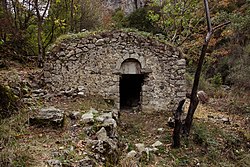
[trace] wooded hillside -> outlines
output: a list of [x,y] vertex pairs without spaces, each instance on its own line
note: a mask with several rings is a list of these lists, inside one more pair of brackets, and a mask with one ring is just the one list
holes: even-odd
[[[154,0],[143,3],[146,6],[138,8],[136,0],[134,6],[139,9],[134,8],[134,12],[128,15],[125,15],[124,9],[119,8],[115,10],[108,9],[105,1],[74,0],[70,1],[54,0],[37,0],[33,1],[29,0],[2,0],[0,11],[0,37],[1,67],[6,66],[5,58],[16,60],[22,63],[33,60],[40,66],[46,56],[46,51],[56,38],[64,34],[73,33],[78,33],[85,29],[87,30],[108,29],[127,27],[128,28],[135,28],[144,31],[150,32],[157,35],[161,38],[170,42],[180,47],[185,52],[188,63],[189,72],[193,73],[206,32],[206,21],[204,15],[203,1],[191,0],[181,0],[173,1],[169,0],[161,1]],[[212,22],[214,26],[226,21],[231,21],[230,25],[216,32],[215,37],[211,40],[207,55],[203,72],[203,77],[214,84],[225,84],[230,85],[234,84],[249,89],[247,78],[249,78],[249,39],[250,5],[248,0],[234,1],[236,0],[214,1],[209,2],[211,13]]]

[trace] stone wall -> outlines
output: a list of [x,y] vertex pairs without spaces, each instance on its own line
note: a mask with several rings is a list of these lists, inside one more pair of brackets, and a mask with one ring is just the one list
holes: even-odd
[[144,83],[142,87],[142,111],[159,110],[174,110],[180,100],[185,97],[186,92],[184,75],[185,71],[185,59],[182,58],[182,53],[173,46],[160,42],[152,37],[139,35],[139,32],[127,32],[118,30],[120,31],[105,32],[87,35],[86,37],[70,38],[63,41],[53,47],[47,57],[43,73],[46,86],[52,91],[57,91],[81,88],[85,95],[99,95],[105,98],[114,100],[117,108],[119,108],[119,84],[121,73],[121,66],[122,62],[128,59],[133,59],[138,61],[141,66],[141,73],[145,75],[144,79]]

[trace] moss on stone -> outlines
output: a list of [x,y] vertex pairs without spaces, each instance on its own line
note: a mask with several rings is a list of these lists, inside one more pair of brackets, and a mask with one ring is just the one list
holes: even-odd
[[145,37],[146,38],[150,38],[152,39],[160,42],[170,46],[173,47],[174,47],[174,45],[165,40],[161,39],[153,34],[153,33],[146,32],[144,31],[140,31],[136,29],[132,28],[120,28],[122,29],[110,30],[106,30],[88,31],[76,33],[65,34],[58,37],[56,41],[54,43],[48,50],[50,50],[52,49],[61,43],[68,40],[80,39],[81,38],[86,38],[90,36],[97,35],[101,35],[99,34],[105,33],[103,34],[114,32],[120,32],[129,33],[129,32],[137,34],[139,36]]
[[0,119],[2,119],[11,116],[11,114],[15,113],[18,109],[18,99],[19,99],[12,91],[9,86],[6,86],[0,85]]

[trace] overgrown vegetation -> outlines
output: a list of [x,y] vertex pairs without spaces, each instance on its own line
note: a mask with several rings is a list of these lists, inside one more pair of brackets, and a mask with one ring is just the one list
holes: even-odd
[[[183,166],[240,166],[245,167],[249,166],[250,161],[246,158],[250,157],[248,145],[249,140],[242,135],[242,130],[239,130],[247,126],[244,125],[237,128],[232,124],[225,124],[222,122],[213,122],[213,120],[209,120],[207,116],[207,110],[204,110],[209,106],[205,105],[199,112],[199,117],[195,116],[195,122],[189,139],[182,140],[182,147],[175,149],[171,148],[172,138],[172,130],[165,126],[166,120],[158,113],[147,114],[139,113],[132,116],[128,113],[121,113],[121,120],[122,124],[120,134],[124,137],[124,141],[128,143],[128,152],[132,150],[136,150],[135,144],[140,143],[144,143],[145,147],[149,146],[157,140],[160,140],[164,145],[160,147],[156,154],[151,154],[150,162],[146,161],[140,163],[146,166],[176,166],[174,167]],[[140,120],[136,125],[136,127],[126,128],[126,124],[128,126],[139,119]],[[156,129],[163,126],[165,132],[161,133]],[[134,133],[134,128],[141,133]],[[212,112],[217,112],[216,107]],[[249,130],[243,130],[245,133]],[[147,121],[147,124],[143,123]]]
[[[13,57],[13,59],[23,63],[33,59],[39,54],[44,57],[48,46],[54,42],[59,36],[71,33],[80,33],[83,29],[92,30],[118,28],[133,28],[155,34],[162,34],[161,38],[168,42],[181,47],[186,56],[190,73],[193,73],[203,41],[205,32],[205,23],[202,1],[193,0],[189,1],[184,1],[180,0],[176,1],[159,1],[153,0],[147,3],[145,7],[139,8],[130,14],[125,16],[123,9],[119,8],[113,12],[104,7],[101,1],[78,0],[74,1],[64,1],[60,0],[52,1],[37,1],[24,1],[22,2],[5,0],[0,7],[0,16],[1,24],[0,35],[1,39],[0,45],[1,59],[5,59],[8,57]],[[218,2],[213,0],[210,2],[211,14],[214,25],[230,20],[231,25],[215,33],[215,38],[211,41],[206,58],[205,65],[203,72],[205,80],[213,80],[220,75],[222,84],[232,85],[232,84],[249,89],[248,86],[249,70],[248,66],[249,62],[249,20],[250,5],[248,0],[235,1],[231,0]],[[50,6],[43,18],[38,18],[37,8],[45,7],[46,3]],[[7,66],[8,62],[1,61],[0,66]],[[39,22],[41,22],[41,32],[38,32]],[[40,44],[37,36],[41,34]]]
[[6,86],[4,86],[0,84],[0,120],[7,117],[11,116],[14,113],[18,111],[18,106],[19,108],[18,102],[19,98],[14,94],[10,87]]
[[[121,140],[128,143],[127,152],[136,149],[134,144],[141,142],[149,145],[158,140],[164,143],[155,156],[150,158],[150,162],[142,158],[141,163],[144,165],[167,166],[240,166],[245,167],[250,166],[249,144],[250,140],[249,126],[250,106],[249,102],[250,78],[250,47],[249,43],[250,31],[250,0],[236,0],[219,1],[211,0],[211,16],[213,20],[214,26],[230,19],[231,25],[215,33],[215,38],[211,40],[202,73],[199,89],[204,91],[212,98],[211,103],[203,108],[204,115],[209,111],[230,115],[230,125],[208,121],[207,115],[202,118],[196,118],[193,130],[191,132],[191,140],[183,140],[181,149],[170,149],[172,129],[165,127],[167,115],[130,115],[124,120],[129,122],[123,127],[121,134],[125,136]],[[23,64],[37,59],[37,55],[41,54],[43,58],[46,51],[51,44],[70,38],[84,37],[96,32],[100,32],[104,29],[125,28],[124,31],[133,31],[146,36],[158,35],[164,42],[172,43],[183,49],[187,63],[187,79],[190,88],[193,81],[193,75],[205,34],[205,23],[202,1],[193,0],[187,1],[178,0],[174,1],[168,0],[164,1],[152,0],[146,7],[137,9],[127,16],[121,8],[113,12],[103,8],[101,1],[79,0],[70,1],[54,0],[33,1],[3,0],[0,7],[0,68],[6,69],[9,65],[9,60]],[[0,166],[29,166],[40,165],[41,161],[48,158],[52,148],[59,148],[67,146],[77,147],[82,150],[85,146],[80,142],[76,144],[69,140],[71,131],[66,127],[64,132],[40,130],[30,128],[26,125],[30,112],[20,110],[17,97],[8,86],[4,86],[0,83]],[[99,109],[107,109],[111,106],[104,101],[97,98],[91,98],[81,101],[68,101],[54,104],[55,106],[67,108],[73,110],[79,109],[85,111],[92,107]],[[85,156],[73,150],[56,158],[61,160],[65,166],[74,160],[79,160]],[[50,6],[44,16],[36,10],[47,4]],[[166,130],[161,134],[155,130],[162,127]],[[81,141],[86,137],[82,133],[78,137]],[[45,105],[40,100],[38,106]],[[81,32],[85,29],[94,31]],[[146,32],[139,32],[133,28],[140,30]],[[59,140],[55,145],[55,138]],[[7,120],[1,118],[9,117]]]
[[[246,0],[238,1],[229,0],[218,3],[215,1],[210,1],[211,17],[213,21],[213,26],[215,26],[226,21],[231,21],[230,25],[218,31],[214,34],[214,38],[210,42],[203,70],[204,79],[212,82],[218,86],[222,85],[237,86],[249,89],[247,85],[249,81],[249,69],[247,64],[249,64],[249,20],[250,2]],[[163,39],[175,45],[180,46],[185,54],[188,65],[188,73],[194,73],[201,47],[203,43],[206,28],[205,23],[203,2],[194,0],[190,1],[156,1],[152,0],[146,7],[138,9],[128,16],[125,16],[120,9],[114,14],[113,18],[118,27],[131,27],[136,28],[142,31],[146,31],[155,34],[163,34]]]
[[24,136],[29,134],[25,126],[25,124],[28,118],[28,116],[27,112],[19,112],[19,114],[17,114],[7,119],[0,119],[0,162],[1,166],[8,166],[12,167],[19,166],[27,166],[31,165],[33,160],[32,155],[29,149],[29,147],[23,147],[20,142],[19,144],[19,139],[23,137]]

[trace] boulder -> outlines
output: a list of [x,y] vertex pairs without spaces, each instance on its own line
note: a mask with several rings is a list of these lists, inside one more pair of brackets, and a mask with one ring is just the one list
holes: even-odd
[[198,91],[197,94],[197,96],[199,100],[202,104],[208,103],[209,102],[209,98],[207,94],[203,91]]
[[136,146],[136,147],[139,152],[140,153],[141,153],[145,151],[145,145],[143,143],[139,143],[134,145]]
[[77,111],[70,113],[69,116],[72,120],[75,120],[80,118],[81,113]]
[[107,135],[111,138],[117,138],[118,134],[117,136],[117,125],[116,121],[112,118],[108,118],[110,119],[105,119],[102,125],[106,130],[107,131]]
[[103,126],[96,134],[98,140],[107,141],[108,139],[107,132]]
[[64,111],[59,110],[61,109],[57,109],[54,107],[50,107],[48,108],[44,108],[40,109],[40,110],[37,114],[32,116],[29,118],[29,122],[31,126],[35,125],[39,127],[40,127],[47,126],[45,127],[51,126],[56,128],[59,127],[63,127],[64,121]]
[[88,112],[84,114],[83,114],[81,118],[81,122],[85,124],[89,124],[94,123],[94,116],[92,112]]
[[135,158],[137,154],[138,153],[134,150],[131,150],[128,154],[127,152],[126,158]]
[[103,122],[105,121],[103,120],[112,119],[112,112],[107,112],[109,113],[104,113],[97,117],[96,118],[97,121],[99,122]]
[[156,141],[153,145],[152,143],[152,147],[158,147],[163,145],[163,143],[159,141]]

